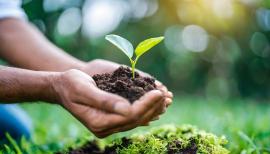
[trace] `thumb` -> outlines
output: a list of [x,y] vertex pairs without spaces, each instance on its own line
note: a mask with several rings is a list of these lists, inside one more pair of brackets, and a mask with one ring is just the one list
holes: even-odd
[[[89,103],[86,103],[93,107],[107,112],[120,114],[126,116],[130,114],[131,112],[131,106],[130,102],[126,99],[122,97],[115,94],[109,93],[100,89],[99,88],[95,86],[91,86],[91,92],[87,92],[87,93],[85,101]],[[91,100],[93,101],[90,101]]]

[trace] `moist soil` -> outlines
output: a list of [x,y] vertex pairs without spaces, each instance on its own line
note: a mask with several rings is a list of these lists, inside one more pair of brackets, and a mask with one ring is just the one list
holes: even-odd
[[[96,141],[90,141],[83,145],[83,146],[76,149],[69,148],[67,152],[62,153],[60,152],[55,154],[117,154],[117,149],[120,148],[125,148],[132,144],[132,140],[128,139],[124,137],[123,139],[122,137],[122,144],[118,145],[114,145],[105,147],[103,150],[98,146]],[[197,152],[197,146],[195,143],[195,141],[191,141],[191,145],[183,149],[181,145],[182,145],[180,141],[176,140],[175,140],[167,144],[167,154],[196,154]]]
[[155,80],[154,78],[140,76],[136,71],[134,79],[132,77],[132,72],[130,68],[121,66],[118,69],[111,73],[99,74],[93,76],[93,78],[99,88],[105,91],[119,95],[127,99],[132,103],[137,100],[146,93],[152,90],[156,89]]

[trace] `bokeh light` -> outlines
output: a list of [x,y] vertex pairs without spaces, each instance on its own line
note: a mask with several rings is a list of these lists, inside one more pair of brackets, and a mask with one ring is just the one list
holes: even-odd
[[137,67],[151,74],[163,82],[171,89],[182,94],[197,94],[206,96],[207,98],[216,97],[226,99],[234,96],[263,97],[270,97],[270,88],[264,85],[270,82],[267,77],[270,76],[270,44],[269,40],[270,24],[270,2],[266,0],[173,0],[166,1],[152,0],[63,0],[56,1],[52,0],[45,0],[43,1],[24,1],[24,6],[29,19],[56,44],[78,58],[88,61],[97,58],[102,58],[120,63],[128,64],[127,59],[118,52],[113,52],[112,46],[104,40],[104,36],[110,33],[118,34],[126,38],[135,44],[149,37],[160,36],[164,34],[165,38],[164,43],[154,48],[152,54],[146,55],[145,59],[149,58]]
[[70,35],[76,33],[79,29],[81,25],[82,20],[81,19],[81,13],[80,9],[76,8],[70,8],[66,10],[65,10],[60,16],[58,20],[57,26],[57,30],[60,35]]
[[75,7],[79,7],[81,3],[82,0],[44,0],[43,3],[43,7],[44,11],[48,12],[52,12],[57,11],[64,8]]
[[256,6],[262,2],[262,0],[241,0],[239,1],[246,5],[251,6]]
[[[233,6],[232,1],[233,0],[214,0],[216,1],[211,1],[213,2],[212,5],[213,12],[219,17],[224,18],[231,18],[234,14]],[[209,3],[209,0],[208,1],[205,3]],[[210,3],[211,5],[211,2]]]
[[181,1],[174,0],[175,3],[177,7],[177,14],[181,22],[187,24],[194,24],[199,25],[203,27],[208,31],[210,31],[216,33],[231,32],[238,29],[240,25],[241,26],[246,24],[249,13],[245,8],[244,6],[240,4],[237,0],[186,0],[179,2]]
[[186,51],[186,49],[183,44],[182,37],[182,33],[183,27],[178,25],[173,25],[175,26],[168,27],[165,32],[165,44],[168,49],[169,50],[178,54],[181,52]]
[[257,21],[260,27],[261,28],[265,31],[270,31],[270,10],[268,9],[262,8],[258,8],[260,9],[257,9],[256,13]]
[[111,32],[116,29],[122,20],[125,14],[126,4],[126,3],[120,0],[116,0],[112,1],[108,0],[89,0],[84,4],[83,11],[83,34],[91,38],[97,38],[105,35],[106,34]]
[[127,11],[128,17],[130,17],[132,19],[138,20],[143,18],[146,17],[152,16],[158,9],[158,4],[157,0],[129,0],[128,8]]
[[183,43],[186,48],[187,49],[191,51],[197,52],[201,52],[203,51],[207,48],[208,42],[208,35],[206,31],[201,27],[196,25],[190,25],[188,26],[187,26],[183,29],[182,38]]
[[269,43],[267,38],[264,34],[259,32],[255,32],[252,36],[251,40],[250,41],[250,47],[251,49],[257,56],[266,57],[270,55],[270,50]]

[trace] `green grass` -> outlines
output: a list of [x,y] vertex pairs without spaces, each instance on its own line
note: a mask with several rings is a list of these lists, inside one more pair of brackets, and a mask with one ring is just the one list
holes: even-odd
[[[131,131],[114,135],[109,137],[105,141],[124,136],[129,136],[130,134],[143,132],[147,131],[151,127],[159,126],[163,124],[174,124],[178,125],[187,124],[191,124],[219,136],[225,135],[229,141],[227,148],[234,154],[241,153],[245,154],[246,153],[262,154],[270,153],[270,103],[265,103],[248,100],[239,100],[221,101],[217,99],[215,100],[208,100],[200,98],[179,98],[175,100],[173,105],[168,110],[161,118],[160,120],[153,122],[151,126],[138,128]],[[78,146],[87,139],[93,139],[94,137],[79,123],[67,112],[60,107],[55,105],[41,104],[24,104],[23,106],[33,118],[35,129],[33,133],[32,141],[23,140],[19,143],[20,151],[23,153],[31,153],[35,154],[44,153],[52,153],[54,152],[70,146]],[[18,147],[13,145],[5,146],[6,151],[10,153],[18,153]]]

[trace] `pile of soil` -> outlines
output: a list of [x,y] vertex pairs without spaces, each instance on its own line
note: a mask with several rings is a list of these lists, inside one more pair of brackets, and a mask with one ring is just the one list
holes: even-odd
[[154,128],[146,133],[142,134],[135,134],[131,137],[118,138],[112,141],[108,142],[104,145],[104,142],[99,142],[99,140],[89,141],[80,147],[67,149],[63,152],[57,154],[102,154],[133,153],[142,153],[149,154],[147,153],[168,154],[194,154],[198,153],[203,154],[228,154],[231,152],[224,147],[228,142],[224,136],[219,137],[211,133],[206,132],[190,125],[184,125],[180,127],[173,125],[165,125],[160,127]]
[[[122,140],[122,144],[118,145],[108,146],[103,150],[98,146],[96,141],[88,142],[81,147],[80,147],[76,149],[69,148],[67,153],[55,153],[58,154],[117,154],[117,148],[125,148],[129,146],[132,142],[131,140],[124,137],[124,138],[120,139]],[[187,147],[183,149],[182,146],[181,142],[177,140],[175,140],[173,141],[167,145],[167,154],[196,154],[197,152],[197,145],[194,143],[196,142],[191,142],[190,146]]]
[[155,80],[154,78],[140,76],[136,71],[134,80],[132,77],[132,72],[130,68],[121,66],[119,68],[112,73],[98,74],[93,76],[93,78],[99,88],[105,91],[112,93],[117,94],[127,99],[132,103],[137,100],[146,93],[152,90],[156,89]]

